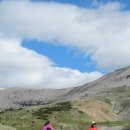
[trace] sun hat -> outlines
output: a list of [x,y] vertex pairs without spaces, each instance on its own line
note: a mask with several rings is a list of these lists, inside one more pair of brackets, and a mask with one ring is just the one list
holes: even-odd
[[96,124],[96,122],[94,121],[92,121],[91,124]]

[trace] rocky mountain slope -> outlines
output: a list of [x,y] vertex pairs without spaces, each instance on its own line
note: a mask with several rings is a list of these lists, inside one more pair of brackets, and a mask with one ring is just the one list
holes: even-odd
[[111,73],[105,75],[99,79],[90,83],[85,84],[85,85],[73,88],[65,97],[64,95],[64,98],[73,99],[77,99],[82,98],[87,96],[88,97],[92,97],[96,95],[99,95],[113,88],[117,88],[123,86],[130,86],[130,67],[125,67],[127,68],[123,68],[115,71]]
[[0,91],[0,110],[7,109],[11,107],[13,108],[20,107],[28,106],[39,105],[47,104],[53,102],[54,102],[58,99],[63,95],[67,93],[71,90],[71,88],[67,89],[50,89],[52,90],[48,89],[28,89],[12,88],[8,88],[10,89],[5,89]]
[[[115,71],[106,75],[105,75],[99,79],[93,82],[86,84],[82,86],[76,87],[74,88],[65,95],[64,95],[63,99],[66,100],[86,100],[90,100],[94,99],[103,100],[108,103],[111,104],[113,113],[115,120],[122,119],[130,119],[130,81],[130,67],[126,67]],[[60,100],[62,100],[61,98]]]
[[130,107],[130,86],[130,67],[126,67],[105,75],[99,79],[90,83],[88,83],[84,85],[73,88],[61,89],[50,89],[52,90],[46,89],[23,89],[13,88],[2,90],[0,90],[0,110],[5,109],[11,107],[17,107],[33,105],[47,104],[48,103],[56,102],[84,100],[96,100],[94,99],[105,101],[103,102],[108,102],[111,106],[112,110],[114,114],[114,118],[119,119],[129,119],[130,117]]

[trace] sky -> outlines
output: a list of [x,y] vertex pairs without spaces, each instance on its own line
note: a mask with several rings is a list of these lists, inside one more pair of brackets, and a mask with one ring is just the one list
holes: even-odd
[[129,0],[18,0],[0,0],[0,89],[5,88],[17,87],[24,88],[63,88],[74,87],[91,82],[110,72],[130,65],[130,59],[129,61],[130,53],[129,49],[130,47],[130,4]]

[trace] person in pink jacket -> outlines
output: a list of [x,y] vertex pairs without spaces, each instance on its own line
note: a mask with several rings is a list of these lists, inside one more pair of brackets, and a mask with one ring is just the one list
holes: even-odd
[[42,130],[54,130],[54,128],[52,126],[50,121],[47,121],[43,127],[42,126]]

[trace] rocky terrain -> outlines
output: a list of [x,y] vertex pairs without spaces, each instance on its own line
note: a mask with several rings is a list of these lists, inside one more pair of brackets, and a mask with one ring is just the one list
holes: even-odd
[[76,99],[83,98],[83,96],[92,97],[95,95],[99,95],[113,88],[118,88],[122,86],[130,86],[130,67],[125,67],[127,68],[123,68],[115,71],[111,73],[105,75],[99,79],[90,83],[85,84],[85,85],[73,88],[66,96],[66,98],[73,99],[73,98]]
[[0,90],[0,110],[6,109],[12,107],[20,107],[34,105],[49,104],[47,103],[57,102],[70,101],[91,100],[95,99],[104,101],[109,103],[111,106],[113,113],[114,118],[117,119],[129,119],[130,117],[129,113],[130,113],[130,87],[130,67],[126,67],[105,75],[99,79],[90,83],[88,83],[84,85],[73,88],[59,89],[28,89],[12,88],[8,89]]
[[0,110],[7,109],[11,107],[12,108],[20,107],[37,105],[41,105],[50,103],[54,102],[58,99],[63,95],[68,93],[71,89],[72,88],[66,89],[26,89],[14,88],[10,88],[8,89],[0,90]]
[[121,119],[130,119],[130,114],[127,113],[130,113],[130,67],[126,67],[115,71],[106,75],[105,75],[99,79],[93,82],[86,84],[82,86],[76,87],[71,90],[67,94],[62,97],[64,98],[59,100],[79,100],[89,100],[96,99],[103,100],[110,103],[112,107],[112,110],[116,120]]

